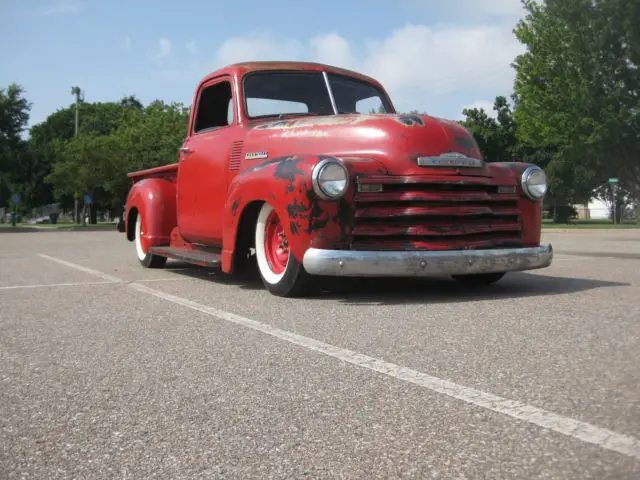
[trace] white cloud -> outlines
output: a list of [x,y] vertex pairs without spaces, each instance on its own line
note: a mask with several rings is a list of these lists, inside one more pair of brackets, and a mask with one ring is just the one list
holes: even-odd
[[494,105],[494,101],[488,100],[478,100],[470,104],[463,106],[460,110],[460,114],[456,120],[463,120],[467,117],[461,113],[465,109],[484,109],[488,116],[492,118],[497,118],[497,112],[493,109]]
[[299,60],[318,61],[363,72],[379,80],[389,92],[398,110],[415,109],[432,111],[435,105],[441,111],[443,99],[449,98],[447,110],[455,110],[455,115],[459,114],[458,106],[480,98],[492,98],[498,95],[509,95],[513,86],[514,72],[510,65],[522,48],[513,35],[510,22],[495,22],[487,25],[469,26],[430,26],[410,24],[391,32],[384,38],[372,40],[350,41],[336,33],[329,33],[302,40],[276,37],[268,32],[229,39],[219,47],[213,67],[218,68],[232,63],[256,60]]
[[314,52],[313,56],[316,61],[323,63],[345,68],[349,67],[351,63],[349,42],[342,37],[335,33],[328,34],[315,37],[310,40],[310,44]]
[[164,38],[160,38],[158,42],[157,50],[156,55],[159,58],[164,58],[170,56],[172,52],[172,43],[168,39]]
[[497,27],[485,26],[467,28],[461,27],[450,27],[435,29],[421,25],[406,25],[381,41],[370,42],[366,57],[365,70],[384,83],[390,91],[415,90],[424,90],[436,94],[444,94],[460,90],[489,88],[498,90],[511,89],[513,74],[510,64],[520,50],[519,46],[508,31]]
[[61,14],[73,14],[78,13],[86,7],[86,1],[82,0],[53,0],[36,8],[35,13],[42,16],[47,16]]
[[268,33],[265,33],[256,35],[244,37],[234,37],[224,42],[217,51],[216,62],[217,68],[230,64],[247,61],[270,60],[298,60],[302,58],[305,48],[302,42],[294,39],[278,39]]
[[185,46],[186,51],[192,55],[196,55],[197,53],[197,44],[195,40],[190,40]]

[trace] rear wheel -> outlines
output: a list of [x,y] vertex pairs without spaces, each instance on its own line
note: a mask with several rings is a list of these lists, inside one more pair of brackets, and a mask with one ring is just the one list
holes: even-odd
[[506,272],[495,272],[493,273],[480,274],[464,275],[454,275],[453,278],[455,280],[459,283],[466,286],[471,287],[480,287],[489,285],[494,283],[500,280],[504,276]]
[[255,248],[257,265],[263,283],[270,292],[275,295],[292,297],[305,295],[311,291],[314,282],[312,278],[304,269],[302,265],[291,253],[287,237],[279,217],[271,205],[264,203],[257,218],[255,233]]
[[148,253],[149,246],[143,237],[144,229],[144,224],[142,216],[139,212],[136,216],[135,233],[135,240],[136,253],[139,261],[145,268],[162,268],[166,263],[167,259],[168,258]]

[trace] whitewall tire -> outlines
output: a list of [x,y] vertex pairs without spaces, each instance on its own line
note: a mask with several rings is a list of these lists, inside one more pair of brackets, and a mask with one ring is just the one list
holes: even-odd
[[287,235],[277,214],[270,204],[264,203],[258,215],[255,230],[255,250],[257,266],[263,283],[270,292],[279,296],[300,296],[309,292],[313,283],[312,279],[290,251]]
[[139,211],[136,216],[135,229],[135,235],[134,240],[137,258],[142,265],[147,268],[163,268],[168,258],[148,253],[148,248],[145,244],[143,237],[144,231],[144,224],[142,216]]

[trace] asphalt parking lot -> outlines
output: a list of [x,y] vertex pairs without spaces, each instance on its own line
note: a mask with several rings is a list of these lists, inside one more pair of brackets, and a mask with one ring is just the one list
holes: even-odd
[[124,478],[291,478],[640,479],[640,230],[545,233],[544,240],[555,245],[554,265],[546,270],[508,275],[497,285],[478,291],[466,291],[447,279],[406,282],[363,282],[308,299],[284,299],[269,295],[257,280],[236,281],[210,270],[170,262],[165,270],[146,270],[138,265],[133,246],[118,232],[68,232],[0,233],[0,470],[2,478]]

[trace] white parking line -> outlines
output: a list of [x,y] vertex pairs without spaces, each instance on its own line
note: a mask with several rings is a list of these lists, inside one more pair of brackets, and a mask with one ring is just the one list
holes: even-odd
[[[376,372],[458,399],[470,404],[545,428],[570,437],[640,460],[640,440],[636,438],[557,414],[531,405],[497,396],[487,392],[467,387],[402,366],[332,345],[268,325],[257,321],[173,295],[134,282],[126,285],[136,290],[220,319],[264,333],[291,343],[355,365]],[[111,276],[47,255],[40,255],[44,258],[105,278]]]
[[54,257],[44,254],[37,254],[41,257],[84,272],[90,274],[91,274],[110,282],[122,282],[122,280],[120,279],[102,272],[85,267]]
[[116,282],[108,281],[103,281],[101,282],[83,282],[61,283],[46,284],[24,285],[0,286],[0,290],[28,289],[37,288],[58,287],[73,286],[96,285],[112,284]]

